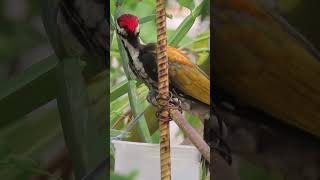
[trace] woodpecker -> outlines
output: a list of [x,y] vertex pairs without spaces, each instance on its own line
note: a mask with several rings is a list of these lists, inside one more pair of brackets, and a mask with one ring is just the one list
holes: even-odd
[[[221,138],[226,132],[225,124],[220,122],[215,118],[210,118],[210,79],[196,64],[192,63],[184,53],[173,47],[168,46],[167,51],[169,67],[169,88],[172,102],[179,105],[182,110],[190,113],[195,116],[199,117],[204,123],[204,138],[209,145],[217,145],[217,142],[208,142],[214,139],[206,133],[209,128],[205,126],[210,126],[216,130],[215,139],[221,142]],[[158,79],[157,74],[156,51],[156,44],[152,43],[148,44],[143,44],[139,37],[140,30],[139,25],[139,21],[136,16],[129,14],[125,14],[117,18],[117,33],[124,47],[128,57],[130,69],[138,79],[142,81],[149,89],[149,93],[147,98],[150,103],[156,106],[157,104],[156,100],[157,92],[157,83]],[[223,147],[215,147],[228,162],[232,161],[229,155],[228,147],[225,144]]]

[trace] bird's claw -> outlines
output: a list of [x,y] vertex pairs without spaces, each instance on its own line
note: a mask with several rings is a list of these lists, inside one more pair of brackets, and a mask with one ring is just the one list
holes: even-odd
[[179,99],[180,98],[173,97],[172,93],[170,91],[170,97],[168,101],[168,105],[170,109],[175,109],[180,111],[180,113],[182,113],[181,102]]
[[152,90],[150,90],[147,96],[147,101],[151,104],[156,107],[158,106],[158,99],[157,101],[158,93],[156,91]]
[[[169,111],[170,110],[174,109],[179,110],[182,114],[181,102],[178,98],[174,97],[172,93],[170,92],[169,91],[169,96],[167,102],[165,106],[161,106],[162,108],[157,111],[156,116],[159,117],[161,112],[163,112],[165,110]],[[154,106],[158,107],[159,105],[159,101],[160,97],[156,91],[152,90],[150,90],[148,95],[147,97],[147,101]],[[169,114],[167,119],[169,119],[165,121],[167,122],[172,120],[170,116]],[[165,119],[164,117],[163,119]]]
[[[177,109],[181,112],[182,112],[181,103],[181,102],[178,98],[174,97],[172,93],[170,91],[169,94],[168,100],[166,105],[171,109],[174,108],[172,109]],[[160,98],[157,92],[153,90],[150,90],[147,97],[147,101],[154,106],[158,107],[159,106],[159,102],[158,104]]]

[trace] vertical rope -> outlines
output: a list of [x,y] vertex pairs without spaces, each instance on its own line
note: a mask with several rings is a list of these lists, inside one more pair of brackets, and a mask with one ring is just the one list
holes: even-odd
[[156,0],[156,13],[157,35],[157,49],[156,51],[157,55],[158,77],[158,81],[159,101],[158,99],[159,107],[159,113],[158,120],[159,118],[160,140],[160,152],[161,174],[161,180],[171,180],[171,170],[170,147],[170,142],[169,119],[169,112],[168,108],[169,92],[168,67],[168,59],[166,51],[167,45],[166,27],[165,4],[165,0]]

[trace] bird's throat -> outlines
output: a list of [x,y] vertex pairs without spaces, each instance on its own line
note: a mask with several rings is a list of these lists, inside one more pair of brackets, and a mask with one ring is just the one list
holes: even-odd
[[127,54],[129,60],[129,64],[130,70],[134,73],[137,78],[142,80],[143,81],[150,81],[149,78],[149,77],[144,68],[144,66],[143,62],[139,59],[142,52],[141,49],[142,51],[143,46],[138,36],[134,37],[130,37],[126,39],[127,38],[121,38],[121,42],[122,42]]

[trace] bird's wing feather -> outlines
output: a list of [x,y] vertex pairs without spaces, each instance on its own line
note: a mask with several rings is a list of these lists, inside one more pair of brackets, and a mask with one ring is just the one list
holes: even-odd
[[[292,125],[316,136],[320,137],[320,116],[319,112],[320,106],[320,63],[319,58],[309,44],[304,40],[285,23],[277,20],[267,12],[258,7],[254,9],[252,4],[251,11],[243,11],[243,7],[236,9],[237,13],[228,13],[231,11],[225,11],[223,15],[217,16],[216,21],[220,21],[220,26],[216,26],[214,46],[217,53],[215,64],[215,77],[218,84],[225,91],[232,96],[237,98],[237,102],[241,102],[246,105],[263,111],[284,122]],[[248,17],[252,18],[246,20],[238,17]],[[234,2],[239,2],[235,0],[227,0]],[[241,2],[252,2],[242,0]]]
[[192,97],[206,104],[210,105],[210,81],[208,77],[197,65],[192,63],[181,51],[177,49],[172,47],[168,47],[167,51],[169,63],[169,71],[170,81],[181,91],[187,95]]

